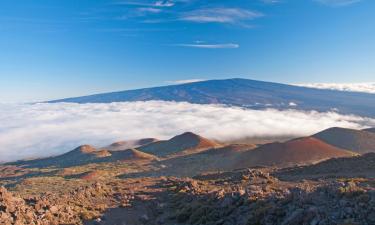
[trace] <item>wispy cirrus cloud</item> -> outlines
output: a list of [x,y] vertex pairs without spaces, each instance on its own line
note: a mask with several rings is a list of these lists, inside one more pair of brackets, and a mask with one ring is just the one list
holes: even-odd
[[176,44],[173,46],[183,47],[192,48],[209,49],[235,49],[240,47],[240,45],[238,44],[233,43],[215,44],[209,44],[195,43],[193,44]]
[[123,1],[117,2],[114,4],[121,5],[131,5],[135,6],[152,7],[170,7],[174,6],[176,1],[171,0],[167,0],[149,1],[139,1],[133,0],[135,1]]
[[155,4],[155,6],[160,7],[171,7],[175,5],[175,2],[170,0],[159,0],[161,1],[157,1],[153,4]]
[[187,12],[181,14],[179,19],[185,21],[200,23],[234,23],[246,20],[250,20],[258,18],[263,16],[263,14],[258,12],[248,10],[240,8],[206,8],[202,9],[198,9]]
[[361,2],[363,0],[313,0],[315,1],[328,6],[335,7],[340,7],[347,6],[357,3]]
[[261,2],[268,4],[274,4],[279,3],[282,1],[280,0],[261,0]]
[[142,8],[138,8],[139,13],[140,12],[155,13],[159,13],[163,10],[159,8],[147,7],[140,7]]
[[132,6],[135,8],[133,9],[129,9],[127,13],[124,15],[119,16],[115,19],[123,20],[126,20],[130,18],[141,17],[146,16],[149,14],[154,14],[163,12],[165,8],[170,8],[174,6],[178,0],[167,0],[147,1],[135,0],[133,1],[124,1],[116,2],[113,4],[120,5]]
[[[118,2],[115,4],[131,6],[123,15],[115,17],[117,19],[124,20],[133,19],[136,17],[152,16],[141,21],[144,23],[155,23],[178,22],[176,21],[195,23],[217,23],[234,24],[249,28],[253,27],[247,24],[248,21],[264,16],[262,13],[241,6],[235,7],[226,7],[213,3],[201,4],[197,1],[193,0],[168,0],[150,1],[135,0],[131,1],[124,1]],[[273,4],[279,2],[279,0],[258,0],[268,4]],[[154,16],[157,12],[160,16]]]

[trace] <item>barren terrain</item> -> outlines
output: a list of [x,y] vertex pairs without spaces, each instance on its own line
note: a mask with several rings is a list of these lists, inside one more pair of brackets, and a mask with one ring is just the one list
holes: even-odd
[[375,163],[374,152],[362,155],[329,144],[313,137],[295,139],[282,143],[278,142],[266,144],[248,144],[219,143],[189,132],[167,140],[148,139],[117,142],[106,147],[98,147],[84,145],[62,155],[41,159],[27,160],[4,164],[0,166],[0,215],[0,224],[171,224],[230,224],[249,225],[268,224],[304,224],[308,225],[351,224],[366,225],[375,224]]

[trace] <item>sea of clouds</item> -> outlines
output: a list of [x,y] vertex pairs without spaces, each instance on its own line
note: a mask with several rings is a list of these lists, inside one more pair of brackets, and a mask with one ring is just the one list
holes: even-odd
[[375,125],[375,120],[351,115],[341,115],[334,112],[321,113],[290,110],[279,111],[274,109],[262,110],[254,110],[235,107],[228,107],[220,105],[200,105],[196,104],[156,101],[144,102],[99,104],[85,104],[63,103],[50,104],[46,103],[36,104],[0,104],[0,161],[10,161],[27,158],[42,157],[60,154],[69,151],[82,144],[90,144],[101,147],[116,141],[150,137],[165,139],[187,131],[191,131],[206,137],[221,140],[228,140],[249,137],[280,136],[302,136],[309,135],[330,127],[337,126],[351,128],[363,128]]
[[370,93],[375,94],[375,82],[371,82],[367,83],[312,83],[300,84],[296,84],[297,86],[312,87],[312,88],[325,89],[335,90],[344,91],[357,92]]

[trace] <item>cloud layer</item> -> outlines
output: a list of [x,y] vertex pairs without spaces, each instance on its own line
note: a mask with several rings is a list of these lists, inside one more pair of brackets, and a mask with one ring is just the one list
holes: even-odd
[[346,91],[359,92],[370,93],[374,93],[375,95],[375,83],[308,83],[306,84],[297,84],[298,86],[313,87],[311,88],[326,89],[335,90]]
[[375,120],[351,116],[345,116],[334,113],[300,112],[292,110],[280,111],[271,109],[261,111],[214,105],[202,105],[183,103],[153,101],[147,102],[100,104],[36,104],[32,105],[20,104],[0,104],[0,161],[11,161],[19,159],[54,155],[63,153],[83,144],[92,144],[96,146],[104,146],[115,141],[148,137],[153,137],[163,139],[168,138],[186,131],[192,131],[207,137],[222,140],[227,140],[246,137],[277,136],[291,135],[296,136],[309,135],[329,127],[336,126],[355,128],[361,128],[365,125],[375,125]]

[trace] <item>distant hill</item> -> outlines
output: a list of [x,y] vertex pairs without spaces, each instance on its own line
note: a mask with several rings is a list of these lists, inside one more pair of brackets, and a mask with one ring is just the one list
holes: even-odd
[[113,157],[114,161],[121,160],[119,161],[137,160],[155,160],[159,159],[155,156],[147,153],[145,153],[135,149],[129,149],[122,151],[118,151],[114,152]]
[[[221,144],[190,132],[187,132],[174,137],[169,140],[160,141],[150,138],[124,142],[117,142],[110,145],[106,148],[97,149],[89,145],[84,145],[62,155],[45,158],[30,160],[23,160],[11,163],[7,163],[7,165],[15,165],[29,167],[37,167],[41,168],[46,167],[67,167],[83,165],[91,163],[98,163],[133,160],[158,160],[158,156],[165,156],[175,154],[190,154],[217,147],[221,147]],[[137,149],[133,148],[136,145]]]
[[309,137],[296,139],[283,143],[272,143],[263,145],[253,150],[244,152],[238,156],[234,163],[237,167],[244,168],[254,166],[289,166],[293,165],[314,163],[331,158],[346,157],[353,156],[354,153],[337,148],[312,137]]
[[163,171],[164,174],[175,176],[194,176],[200,173],[212,172],[230,170],[234,169],[233,162],[236,158],[241,152],[250,151],[256,147],[256,145],[250,144],[232,144],[226,146],[212,149],[208,149],[194,154],[190,154],[165,160],[160,162],[162,164],[167,167]]
[[223,156],[230,156],[234,154],[257,148],[257,145],[253,144],[232,144],[222,147],[208,150],[200,153],[201,155],[212,156],[218,155]]
[[201,150],[213,148],[221,146],[220,144],[190,132],[187,132],[182,134],[165,141],[160,141],[145,145],[139,148],[137,148],[143,152],[153,154],[159,156],[165,156],[173,154],[177,154],[181,153],[185,151],[194,152],[198,152]]
[[375,133],[367,131],[361,130],[350,129],[342,128],[332,128],[325,130],[312,136],[318,139],[339,148],[346,149],[361,154],[371,152],[375,152]]
[[23,160],[5,164],[8,165],[14,165],[32,168],[58,167],[62,168],[76,166],[80,166],[92,163],[117,162],[115,161],[126,161],[133,160],[131,161],[144,160],[157,160],[158,158],[150,154],[145,153],[135,149],[130,149],[111,151],[103,149],[97,149],[89,145],[83,145],[71,151],[61,155],[52,157],[30,160]]
[[156,100],[186,102],[201,104],[224,104],[251,108],[256,109],[268,108],[287,109],[291,108],[305,110],[329,111],[335,110],[345,114],[354,114],[364,116],[375,116],[375,94],[348,92],[309,88],[276,83],[267,82],[244,79],[229,79],[225,80],[211,80],[185,84],[133,90],[116,92],[50,101],[50,103],[62,102],[85,103],[99,103],[122,102],[143,101]]
[[[15,166],[18,168],[42,168],[51,167],[64,168],[76,166],[84,166],[88,164],[98,163],[129,162],[144,163],[155,166],[161,169],[159,172],[166,175],[181,176],[191,176],[203,172],[211,172],[258,166],[268,166],[283,167],[315,163],[332,158],[346,157],[350,157],[358,154],[339,147],[334,146],[323,141],[315,137],[306,137],[292,140],[285,142],[276,142],[262,145],[248,144],[227,144],[219,143],[190,132],[187,132],[176,136],[168,140],[143,139],[132,141],[110,144],[113,150],[101,149],[97,149],[89,145],[84,145],[62,155],[40,159],[19,161],[12,163],[7,163],[6,166]],[[375,135],[375,133],[338,128],[332,128],[317,134],[317,136],[328,137],[332,136],[321,134],[336,134],[332,137],[346,137],[351,142],[351,138],[344,135],[350,134],[365,133],[364,140],[371,138],[365,135]],[[137,145],[143,143],[147,143],[136,148],[124,149],[122,148],[135,144]],[[94,177],[98,174],[94,171],[87,177]]]
[[303,165],[315,163],[332,158],[346,157],[350,157],[357,154],[341,149],[337,148],[312,137],[301,138],[282,143],[276,142],[259,146],[248,144],[233,144],[216,148],[206,149],[195,153],[174,157],[157,162],[165,167],[161,173],[170,176],[194,176],[200,173],[223,171],[228,171],[236,169],[260,166],[266,166],[285,167],[299,165]]
[[111,151],[115,151],[122,150],[131,149],[139,147],[143,145],[145,145],[158,141],[157,139],[153,138],[145,138],[143,139],[133,140],[116,142],[111,144],[111,145],[105,147],[102,149],[106,149]]
[[98,151],[93,146],[87,145],[82,145],[71,151],[61,155],[45,158],[30,160],[23,160],[12,163],[7,163],[9,164],[20,165],[30,167],[64,167],[78,165],[83,164],[103,158],[111,156],[110,152],[106,150],[102,150]]

